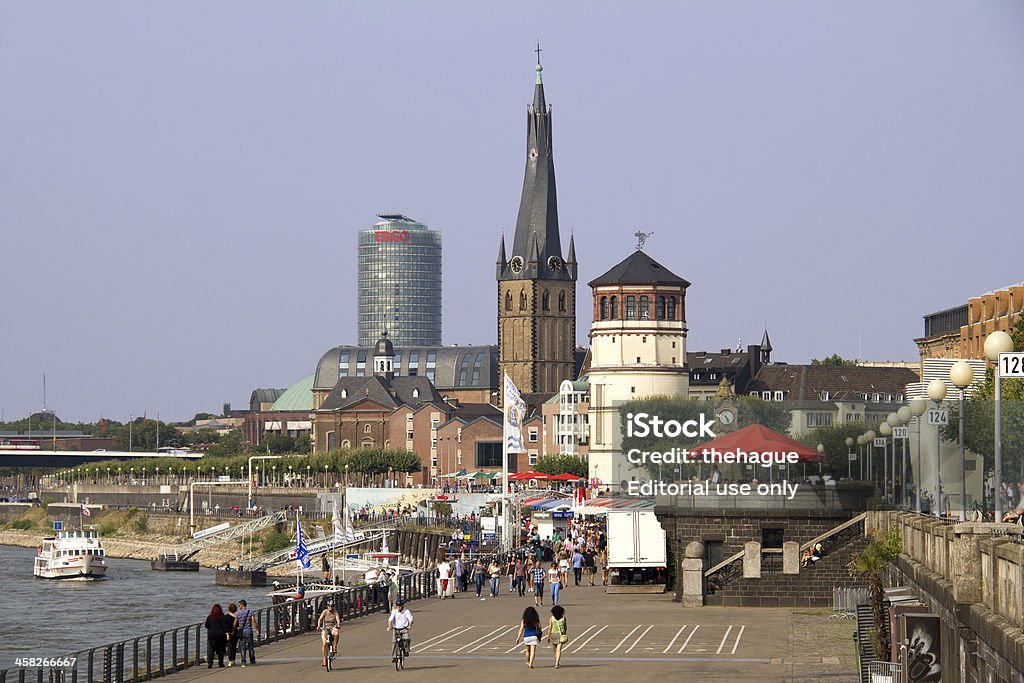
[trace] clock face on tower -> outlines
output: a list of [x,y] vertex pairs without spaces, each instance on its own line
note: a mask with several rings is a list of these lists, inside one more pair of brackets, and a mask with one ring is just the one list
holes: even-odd
[[514,256],[510,262],[510,267],[513,273],[519,274],[523,271],[524,263],[522,256]]
[[547,264],[549,269],[553,272],[560,272],[562,267],[562,263],[561,259],[557,256],[551,256],[548,260]]
[[723,424],[727,426],[733,424],[736,417],[735,413],[727,409],[722,409],[717,415],[718,420]]

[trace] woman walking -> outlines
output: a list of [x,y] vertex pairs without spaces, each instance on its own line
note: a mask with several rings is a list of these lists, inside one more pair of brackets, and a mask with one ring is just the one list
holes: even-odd
[[489,563],[488,570],[490,578],[490,594],[492,598],[499,598],[500,582],[502,570],[496,558]]
[[537,647],[541,633],[540,617],[537,611],[534,607],[530,606],[524,610],[521,623],[514,643],[518,644],[521,640],[525,646],[524,653],[526,664],[528,668],[534,668],[534,662]]
[[559,594],[562,586],[561,579],[561,572],[557,562],[552,562],[549,570],[548,571],[548,579],[550,587],[550,593],[553,605],[558,605]]
[[234,666],[237,654],[238,638],[239,631],[238,622],[236,615],[237,605],[231,602],[228,607],[228,611],[224,618],[226,638],[227,657],[228,659],[227,666],[230,667]]
[[558,605],[551,607],[551,616],[549,621],[547,642],[553,646],[555,663],[554,668],[558,669],[560,666],[560,662],[563,646],[568,642],[567,625],[564,608]]
[[480,598],[484,581],[485,571],[486,571],[481,559],[478,557],[473,567],[473,579],[476,590],[476,596]]
[[224,668],[224,658],[227,640],[227,636],[225,628],[225,616],[221,607],[219,604],[214,604],[205,622],[205,628],[207,629],[208,649],[208,668],[212,668],[214,656],[217,656],[219,663],[219,667]]

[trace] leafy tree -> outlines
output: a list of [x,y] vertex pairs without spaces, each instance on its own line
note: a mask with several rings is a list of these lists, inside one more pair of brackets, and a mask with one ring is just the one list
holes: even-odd
[[813,358],[811,362],[812,365],[835,366],[848,366],[855,365],[855,361],[841,357],[839,354],[834,354],[823,359]]
[[241,430],[237,428],[232,430],[220,438],[218,442],[208,449],[207,454],[214,457],[220,457],[244,453],[245,449]]
[[867,583],[873,614],[876,656],[879,661],[890,661],[889,642],[885,634],[886,617],[883,604],[884,590],[882,577],[886,567],[898,557],[902,550],[902,542],[897,528],[893,525],[883,537],[876,539],[861,552],[854,557],[848,568],[851,576],[861,578]]
[[791,413],[788,404],[784,402],[768,401],[751,397],[739,397],[738,407],[737,427],[741,428],[755,424],[764,426],[782,434],[789,434],[791,427]]
[[[845,424],[838,424],[814,429],[799,436],[799,441],[813,448],[820,444],[825,447],[825,460],[822,471],[831,475],[834,479],[847,478],[851,471],[854,479],[860,478],[861,463],[848,461],[849,450],[845,443],[846,437],[855,439],[868,430],[878,431],[878,425],[861,422],[853,422]],[[872,461],[876,476],[875,480],[881,480],[884,472],[884,462],[880,452],[876,452]],[[851,450],[856,454],[861,455],[855,443]],[[867,479],[871,474],[865,470],[864,475]]]
[[270,454],[277,454],[290,453],[295,451],[295,442],[293,438],[286,434],[272,434],[264,440],[264,445]]
[[[644,413],[651,417],[657,416],[664,421],[675,420],[681,424],[690,421],[699,421],[702,413],[711,414],[713,406],[710,402],[691,400],[677,396],[667,396],[662,395],[641,398],[628,401],[619,406],[620,427],[622,438],[622,452],[626,453],[632,449],[638,449],[642,452],[666,452],[673,448],[691,448],[709,440],[708,438],[690,437],[681,434],[677,437],[656,437],[651,429],[646,436],[629,435],[629,416]],[[700,466],[695,463],[688,465],[659,465],[647,464],[645,476],[665,480],[666,476],[676,474],[682,478],[697,476]],[[628,464],[631,470],[642,469],[640,465]]]
[[589,469],[588,458],[582,458],[574,455],[566,454],[555,454],[538,458],[536,466],[534,468],[535,471],[550,475],[556,475],[567,473],[579,476],[585,479],[589,476]]

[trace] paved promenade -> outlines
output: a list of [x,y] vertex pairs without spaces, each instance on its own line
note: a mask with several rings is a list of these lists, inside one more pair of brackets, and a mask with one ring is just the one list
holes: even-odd
[[[319,634],[311,634],[257,648],[258,665],[209,670],[204,667],[172,675],[176,683],[189,681],[255,683],[288,680],[326,680],[392,681],[402,676],[419,681],[507,680],[556,676],[560,680],[591,681],[654,680],[662,675],[674,681],[688,675],[706,681],[855,681],[852,642],[853,623],[828,619],[828,612],[766,608],[706,608],[685,610],[666,596],[604,594],[602,587],[582,587],[565,590],[560,603],[566,608],[570,638],[563,655],[561,669],[554,671],[551,646],[541,645],[533,671],[524,666],[521,646],[513,645],[522,611],[533,600],[503,593],[499,599],[482,601],[470,593],[442,601],[435,598],[410,602],[415,618],[412,653],[403,672],[396,672],[390,660],[391,642],[383,614],[352,621],[343,627],[339,655],[332,673],[321,669]],[[547,600],[540,616],[546,626],[550,606]]]

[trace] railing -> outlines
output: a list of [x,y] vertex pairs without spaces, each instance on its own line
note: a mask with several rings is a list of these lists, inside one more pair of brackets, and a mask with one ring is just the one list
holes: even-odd
[[877,661],[866,662],[866,670],[869,683],[897,683],[901,680],[901,670],[902,668],[900,663]]
[[[83,650],[56,658],[53,666],[33,668],[16,668],[0,670],[0,683],[134,683],[150,680],[208,662],[209,654],[203,656],[204,624],[197,623]],[[333,593],[302,600],[288,600],[254,611],[259,627],[259,635],[254,634],[254,645],[258,646],[313,631],[316,626],[316,615],[322,611],[326,597],[334,597],[336,607],[344,621],[388,610],[387,587],[377,585],[354,588],[341,588]],[[437,589],[432,570],[399,577],[399,596],[411,600],[433,596]]]

